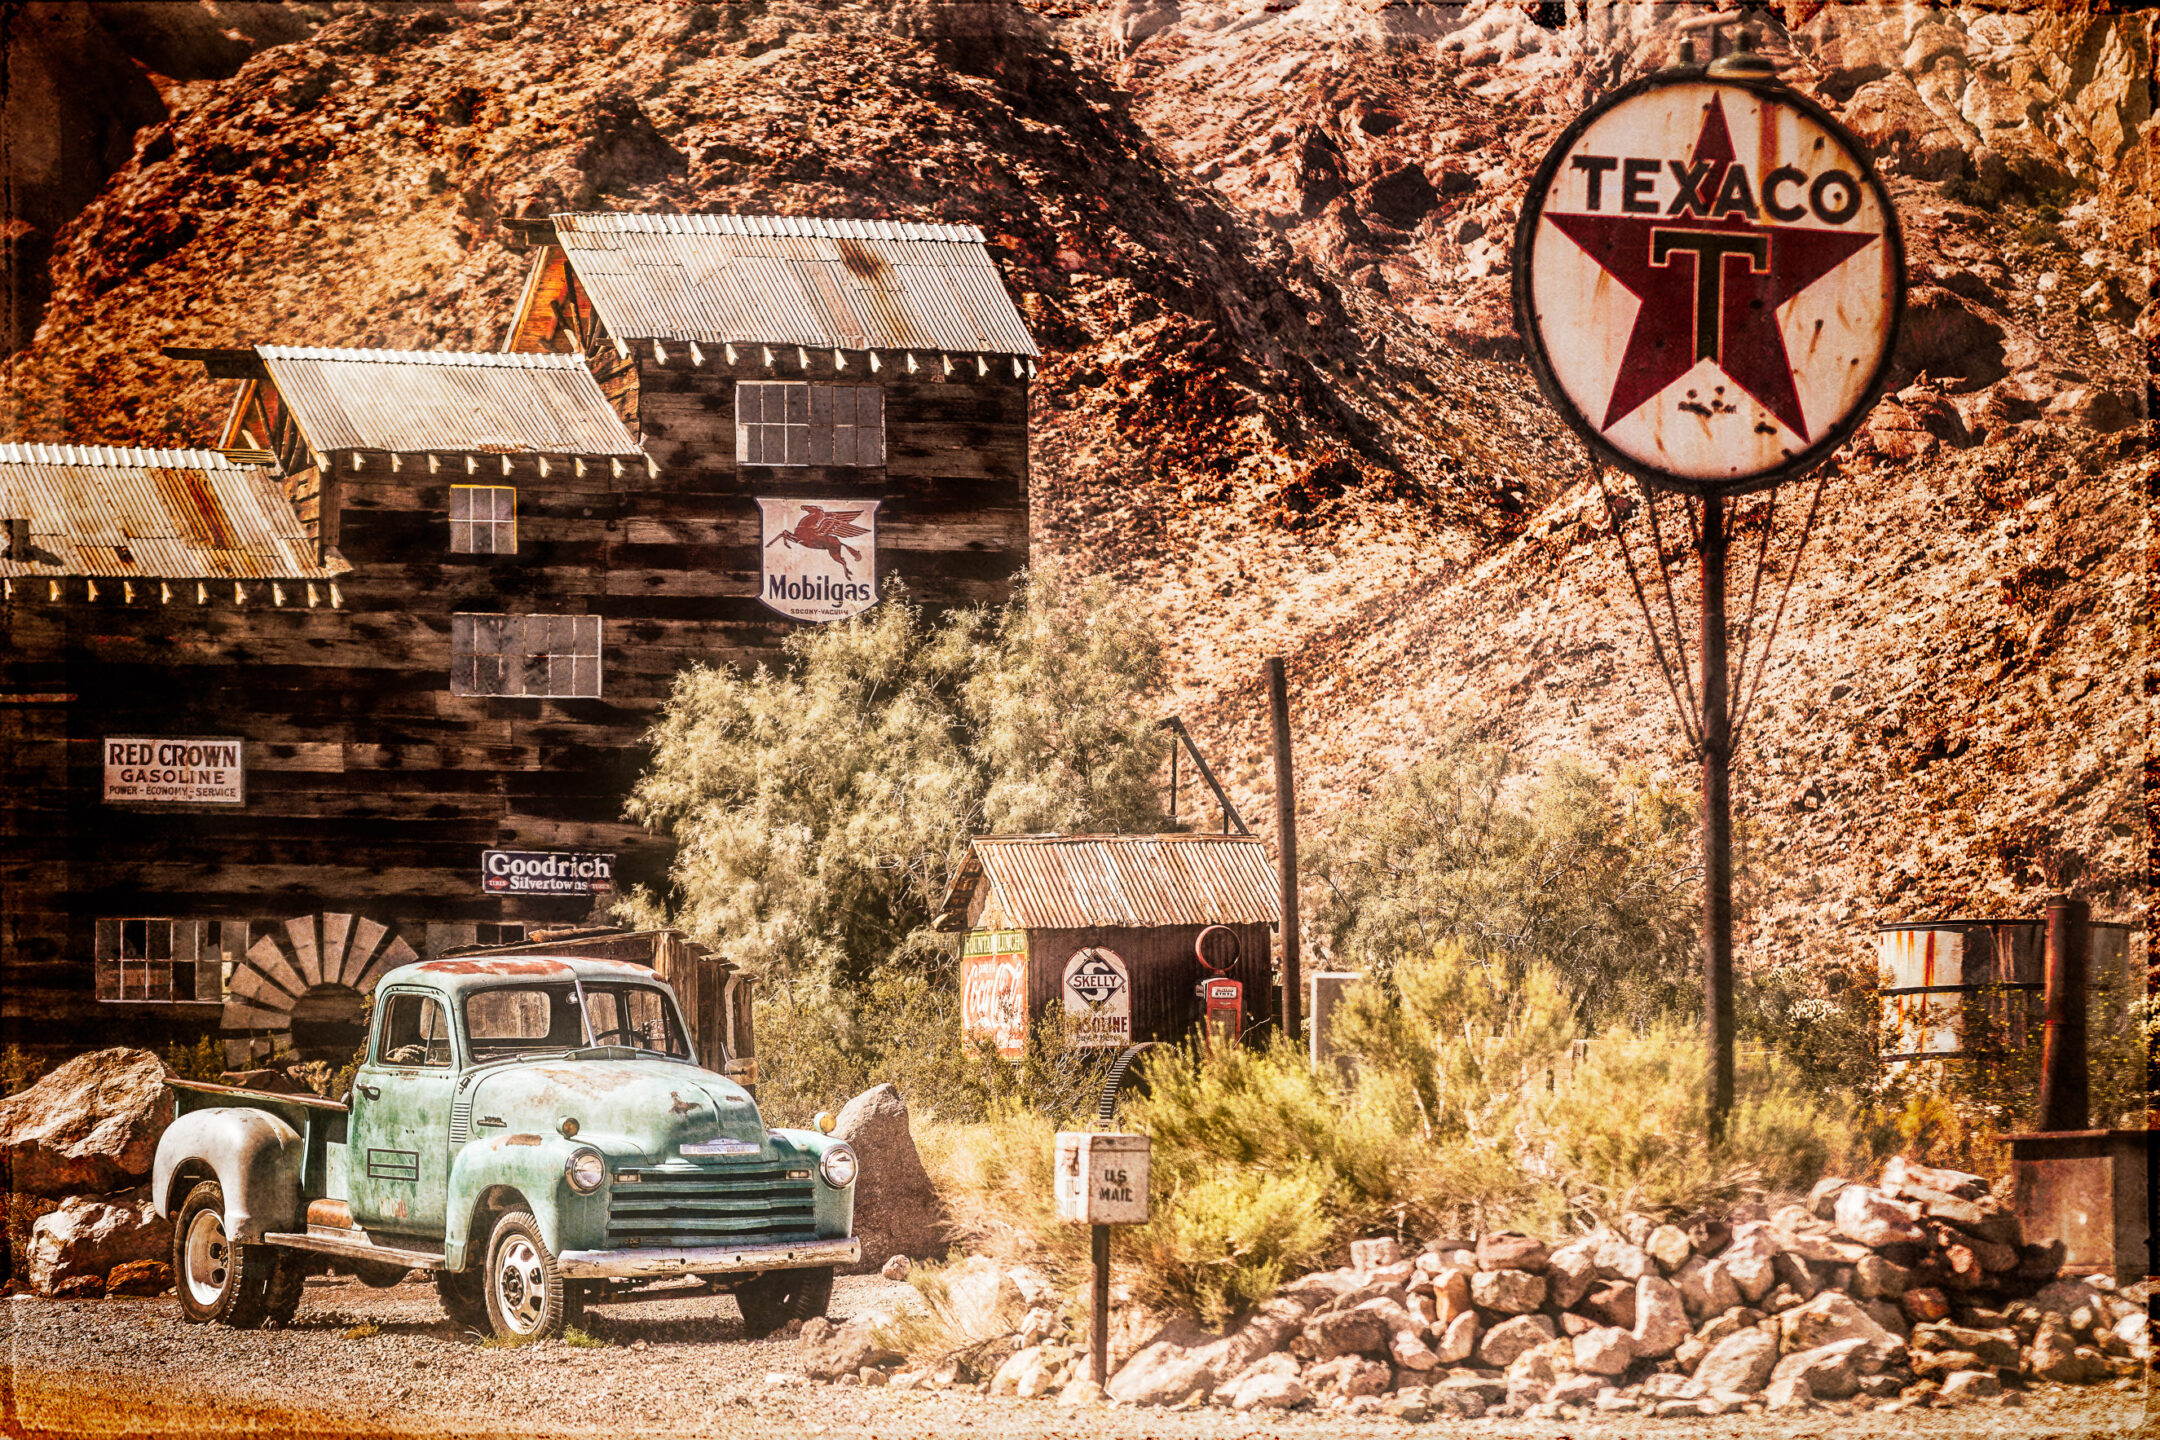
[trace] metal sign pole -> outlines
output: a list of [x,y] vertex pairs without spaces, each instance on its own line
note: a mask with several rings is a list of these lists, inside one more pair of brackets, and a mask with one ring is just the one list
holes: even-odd
[[1302,980],[1300,963],[1295,790],[1284,661],[1278,657],[1266,660],[1266,674],[1270,699],[1275,771],[1278,846],[1283,1003],[1282,1018],[1283,1033],[1294,1046],[1298,1041],[1301,1025]]
[[1099,1390],[1107,1383],[1110,1265],[1110,1226],[1098,1223],[1091,1226],[1091,1242],[1093,1269],[1090,1374],[1093,1385]]
[[[1609,496],[1608,513],[1657,658],[1702,771],[1705,1027],[1711,1063],[1706,1129],[1721,1138],[1735,1095],[1730,770],[1785,602],[1751,661],[1755,608],[1771,544],[1775,486],[1817,471],[1860,426],[1891,377],[1904,297],[1904,255],[1895,205],[1858,141],[1829,112],[1788,87],[1742,31],[1736,52],[1699,67],[1688,38],[1679,65],[1639,79],[1585,109],[1556,139],[1531,182],[1516,229],[1512,269],[1517,330],[1540,388],[1594,457],[1645,482],[1643,511],[1672,635],[1669,654]],[[1692,681],[1656,510],[1657,491],[1701,497],[1700,693]],[[1736,665],[1727,641],[1727,506],[1735,497],[1768,490],[1753,585],[1745,590]],[[1723,12],[1680,23],[1683,36],[1744,23],[1746,12]],[[1788,598],[1816,511],[1812,500],[1783,583]]]
[[1730,781],[1732,739],[1726,634],[1726,541],[1723,498],[1712,494],[1703,499],[1700,552],[1702,596],[1699,644],[1702,656],[1702,836],[1704,863],[1704,988],[1706,1040],[1712,1065],[1707,1128],[1712,1144],[1719,1142],[1734,1098],[1734,1005],[1732,967],[1732,879]]

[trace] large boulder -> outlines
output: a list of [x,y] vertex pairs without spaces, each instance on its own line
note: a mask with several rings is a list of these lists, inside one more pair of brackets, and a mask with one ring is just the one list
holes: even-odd
[[51,1295],[69,1281],[94,1276],[102,1287],[109,1272],[132,1261],[165,1261],[172,1251],[171,1223],[159,1217],[149,1199],[118,1196],[105,1199],[76,1196],[34,1222],[25,1258],[24,1274],[35,1291]]
[[149,1051],[115,1048],[77,1056],[19,1094],[0,1100],[0,1170],[10,1191],[52,1197],[89,1193],[100,1194],[131,1188],[149,1175],[158,1138],[173,1117],[173,1102],[162,1063]]
[[1159,1341],[1137,1352],[1110,1380],[1105,1391],[1112,1400],[1136,1406],[1169,1406],[1212,1391],[1217,1379],[1208,1361],[1187,1348],[1169,1341]]
[[913,1142],[906,1104],[892,1084],[880,1084],[850,1100],[840,1113],[834,1135],[854,1147],[860,1160],[854,1207],[854,1232],[862,1244],[862,1259],[851,1273],[874,1273],[895,1253],[926,1260],[943,1256],[950,1244],[950,1216],[933,1186]]
[[1717,1341],[1697,1366],[1693,1376],[1708,1392],[1750,1395],[1764,1389],[1779,1361],[1779,1343],[1759,1327],[1737,1330]]

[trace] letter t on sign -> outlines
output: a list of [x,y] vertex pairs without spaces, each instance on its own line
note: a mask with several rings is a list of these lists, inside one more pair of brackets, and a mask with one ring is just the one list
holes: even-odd
[[1109,1226],[1146,1223],[1149,1218],[1150,1140],[1143,1135],[1061,1132],[1057,1135],[1054,1171],[1055,1207],[1060,1222],[1092,1226],[1093,1283],[1091,1381],[1099,1390],[1107,1381],[1109,1270]]

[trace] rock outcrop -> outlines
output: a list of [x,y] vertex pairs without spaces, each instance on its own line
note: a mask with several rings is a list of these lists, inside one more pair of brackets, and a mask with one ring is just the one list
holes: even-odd
[[106,1193],[130,1187],[149,1176],[158,1138],[172,1119],[173,1102],[162,1063],[148,1051],[114,1048],[81,1055],[54,1069],[29,1088],[0,1101],[0,1170],[10,1191],[47,1197]]
[[864,1251],[856,1273],[876,1272],[894,1255],[923,1260],[942,1257],[949,1247],[949,1216],[923,1165],[912,1136],[906,1104],[892,1084],[881,1084],[851,1099],[838,1115],[834,1136],[854,1146],[860,1161],[853,1222]]

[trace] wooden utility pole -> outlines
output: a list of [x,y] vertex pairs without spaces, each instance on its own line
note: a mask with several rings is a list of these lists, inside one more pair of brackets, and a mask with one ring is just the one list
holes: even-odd
[[1284,661],[1272,656],[1266,663],[1272,722],[1278,843],[1284,1033],[1294,1045],[1300,1040],[1301,997],[1295,794]]

